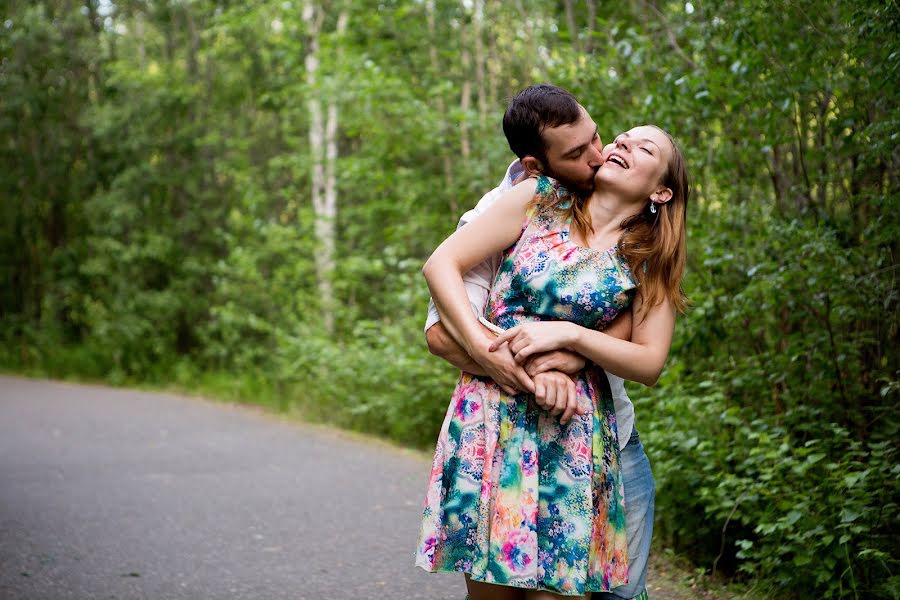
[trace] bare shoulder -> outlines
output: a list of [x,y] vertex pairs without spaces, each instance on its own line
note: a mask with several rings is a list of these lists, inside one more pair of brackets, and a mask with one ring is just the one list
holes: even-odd
[[527,206],[534,198],[537,191],[538,181],[534,178],[529,178],[517,184],[503,194],[489,210],[493,209],[494,214],[524,213]]

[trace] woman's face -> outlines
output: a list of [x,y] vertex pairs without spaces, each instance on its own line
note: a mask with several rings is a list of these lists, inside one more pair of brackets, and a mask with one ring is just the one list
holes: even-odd
[[672,157],[673,149],[668,137],[654,126],[639,126],[617,136],[614,141],[603,148],[602,155],[602,163],[595,176],[596,190],[614,190],[636,201],[644,201],[652,195],[666,188],[662,182]]

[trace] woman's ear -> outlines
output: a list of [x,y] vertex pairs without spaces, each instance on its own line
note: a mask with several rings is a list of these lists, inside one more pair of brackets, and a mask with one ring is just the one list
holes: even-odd
[[539,175],[544,174],[544,168],[540,160],[532,155],[527,155],[520,160],[528,176]]
[[664,204],[671,200],[673,194],[671,189],[667,187],[662,187],[654,192],[650,197],[651,201],[658,204]]

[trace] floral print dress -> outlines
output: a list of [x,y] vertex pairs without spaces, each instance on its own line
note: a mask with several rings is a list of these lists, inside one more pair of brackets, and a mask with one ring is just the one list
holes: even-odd
[[[564,425],[547,411],[529,406],[529,394],[508,395],[490,378],[461,373],[438,439],[427,494],[415,564],[429,571],[459,571],[471,574],[472,580],[571,595],[608,590],[628,581],[623,482],[620,474],[614,410],[607,378],[598,367],[585,368],[576,378],[579,401],[594,409]],[[541,176],[519,240],[504,253],[485,311],[485,317],[503,330],[533,320],[568,320],[590,328],[602,328],[630,304],[636,284],[615,249],[601,251],[578,246],[569,239],[569,224],[561,215],[571,198],[555,181]]]

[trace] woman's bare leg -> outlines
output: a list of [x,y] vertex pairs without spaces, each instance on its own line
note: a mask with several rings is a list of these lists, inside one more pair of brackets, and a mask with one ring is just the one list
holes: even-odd
[[469,600],[525,600],[525,595],[524,590],[508,586],[484,583],[471,580],[470,576],[466,573],[465,577]]

